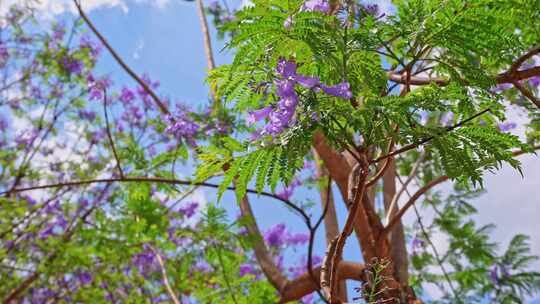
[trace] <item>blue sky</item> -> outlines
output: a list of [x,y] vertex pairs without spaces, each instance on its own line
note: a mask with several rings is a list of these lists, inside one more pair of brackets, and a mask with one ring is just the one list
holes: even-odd
[[[205,84],[206,68],[201,31],[194,2],[175,0],[82,0],[91,11],[89,15],[97,27],[129,65],[139,74],[146,72],[154,79],[161,82],[159,93],[196,108],[208,104],[208,96]],[[486,174],[486,185],[487,193],[476,200],[476,206],[480,211],[476,219],[479,224],[495,223],[497,227],[493,235],[496,240],[502,242],[503,249],[514,234],[523,233],[530,235],[534,254],[540,254],[540,213],[538,189],[540,185],[540,158],[533,156],[522,156],[525,179],[521,178],[517,172],[504,168],[498,175]],[[303,225],[299,218],[283,207],[277,201],[265,198],[255,199],[252,201],[259,224],[263,230],[276,223],[286,222],[296,231],[303,231]],[[105,50],[97,69],[102,73],[110,74],[115,84],[132,86],[134,82],[122,71]],[[65,0],[42,0],[42,16],[47,20],[73,18],[69,8],[64,6]],[[223,48],[223,41],[218,41],[212,31],[214,52],[217,64],[229,62],[232,54],[218,51]],[[361,256],[355,238],[350,238],[345,253],[345,259],[358,260]],[[323,232],[319,232],[315,251],[321,255],[324,251]],[[233,209],[236,205],[232,195],[227,195],[222,201],[223,205]],[[336,201],[341,223],[345,213],[341,201]],[[442,237],[433,241],[442,248],[447,244]],[[510,114],[513,120],[518,122],[522,119],[517,112]],[[237,7],[241,1],[229,1],[230,7]],[[297,198],[306,198],[305,192],[299,192]],[[212,200],[212,192],[207,191],[208,200]],[[405,221],[412,221],[413,217],[409,214]],[[317,216],[320,211],[317,207],[314,212]],[[381,4],[388,5],[388,1],[382,1]],[[538,262],[535,268],[540,269]]]

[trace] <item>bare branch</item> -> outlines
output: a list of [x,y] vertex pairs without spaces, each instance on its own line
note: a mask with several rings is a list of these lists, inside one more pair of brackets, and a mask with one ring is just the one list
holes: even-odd
[[423,187],[418,190],[408,201],[397,213],[389,222],[383,231],[383,235],[388,234],[392,229],[400,220],[405,213],[420,197],[432,188],[437,185],[448,180],[450,178],[447,176],[441,176],[431,181]]
[[259,229],[248,198],[244,196],[239,203],[242,216],[249,217],[251,222],[247,225],[247,229],[250,235],[254,236],[253,247],[256,259],[262,270],[269,282],[275,288],[282,294],[285,287],[287,286],[288,282],[287,278],[283,275],[279,269],[275,264],[269,251],[262,237],[262,235]]
[[[292,301],[298,300],[307,295],[317,290],[318,284],[314,283],[308,273],[306,273],[290,281],[282,291],[279,303],[286,303]],[[352,262],[344,261],[340,261],[337,271],[339,280],[346,280],[365,281],[365,265]],[[321,267],[316,267],[314,270],[315,276],[320,277],[321,275]]]
[[152,246],[150,246],[150,248],[153,252],[157,259],[162,273],[164,284],[170,297],[175,304],[181,304],[181,303],[175,294],[168,280],[168,276],[166,270],[164,262],[159,252]]
[[91,21],[84,12],[78,0],[73,0],[74,3],[81,17],[105,47],[111,54],[117,63],[123,68],[125,72],[137,82],[152,98],[155,103],[159,108],[163,114],[170,115],[171,114],[167,107],[160,99],[157,95],[133,70],[129,67],[112,47],[108,42],[104,36],[100,33]]
[[400,190],[400,191],[395,194],[388,208],[385,222],[388,224],[390,220],[394,215],[398,207],[398,203],[399,199],[401,196],[405,191],[410,183],[414,178],[424,158],[424,153],[422,153],[422,154],[416,161],[407,179]]

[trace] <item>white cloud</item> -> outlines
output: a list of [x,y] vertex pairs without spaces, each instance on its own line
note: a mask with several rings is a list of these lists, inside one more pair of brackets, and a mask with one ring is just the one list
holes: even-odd
[[[76,13],[76,9],[72,0],[41,0],[37,2],[16,0],[2,0],[0,3],[0,15],[5,13],[11,5],[16,4],[28,3],[35,8],[37,13],[43,18],[50,19],[57,15],[67,12]],[[128,13],[128,7],[124,1],[125,0],[80,0],[81,4],[84,10],[87,12],[100,8],[110,8],[117,7],[121,9],[124,13]],[[159,3],[165,0],[157,0]]]

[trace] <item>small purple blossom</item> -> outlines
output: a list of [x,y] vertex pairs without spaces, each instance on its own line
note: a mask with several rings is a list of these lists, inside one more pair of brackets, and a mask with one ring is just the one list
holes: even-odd
[[135,99],[135,94],[131,89],[124,87],[123,87],[121,91],[121,94],[119,98],[122,103],[127,104],[129,103],[133,100]]
[[187,111],[180,108],[178,114],[173,118],[169,116],[167,117],[169,124],[165,130],[166,133],[172,134],[185,141],[192,146],[196,145],[194,138],[201,127],[194,121],[189,117]]
[[309,0],[305,1],[301,9],[302,11],[313,12],[320,12],[326,14],[330,13],[330,6],[327,0]]
[[496,265],[495,265],[490,269],[489,273],[489,277],[490,279],[494,284],[498,284],[499,280],[498,269]]
[[298,234],[293,234],[288,237],[288,243],[292,245],[301,245],[306,244],[309,240],[309,235],[305,233],[296,233]]
[[341,97],[345,99],[351,99],[352,97],[352,93],[350,89],[350,84],[347,82],[343,82],[341,83],[333,86],[321,85],[321,88],[326,94],[331,95],[337,97]]
[[286,242],[287,238],[287,230],[285,224],[281,223],[274,226],[267,230],[264,234],[264,238],[267,244],[272,247],[281,247]]
[[532,87],[538,87],[540,84],[540,76],[535,76],[528,79],[529,86],[530,85]]
[[250,274],[254,274],[256,273],[254,267],[250,264],[241,264],[239,268],[239,273],[240,277],[246,276],[246,275]]
[[211,14],[216,15],[220,13],[221,11],[221,7],[218,1],[217,0],[212,0],[208,6],[208,10]]
[[80,74],[83,70],[84,66],[83,62],[74,58],[69,56],[66,56],[62,58],[61,62],[64,68],[71,74]]
[[514,122],[509,122],[511,121],[507,122],[499,123],[499,125],[498,126],[500,131],[505,132],[509,131],[517,127],[517,124]]
[[267,107],[258,110],[252,111],[250,112],[248,118],[247,117],[247,122],[248,124],[252,124],[256,122],[267,118],[271,112],[272,111],[272,107],[271,106],[267,106]]
[[191,218],[195,213],[195,212],[199,206],[200,205],[196,202],[191,202],[182,207],[180,207],[178,211],[183,214],[188,218]]

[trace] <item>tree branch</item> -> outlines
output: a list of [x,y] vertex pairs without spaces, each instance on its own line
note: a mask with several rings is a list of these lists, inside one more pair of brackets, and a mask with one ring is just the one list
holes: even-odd
[[431,181],[423,187],[418,190],[408,201],[397,213],[394,217],[392,217],[383,231],[383,236],[388,234],[392,229],[400,220],[407,210],[424,194],[432,188],[437,185],[448,180],[450,178],[447,176],[441,176]]
[[104,36],[100,33],[91,21],[84,12],[78,0],[73,0],[74,3],[81,17],[105,47],[110,53],[118,64],[122,67],[126,73],[136,81],[152,98],[156,105],[158,106],[162,113],[168,115],[173,119],[171,114],[167,107],[160,99],[157,95],[133,70],[129,67],[112,47],[108,42]]
[[[288,283],[287,279],[275,264],[269,251],[262,237],[262,235],[258,227],[257,223],[247,196],[244,196],[239,203],[242,216],[248,217],[252,222],[247,224],[247,229],[250,235],[254,236],[253,247],[256,259],[266,277],[271,285],[279,291],[283,296],[283,291]],[[310,282],[311,278],[309,278]]]
[[168,280],[168,277],[163,259],[162,258],[158,251],[152,246],[150,246],[150,248],[153,252],[157,259],[162,273],[164,284],[170,297],[175,304],[181,304],[181,303],[175,294]]
[[104,90],[104,94],[103,107],[106,125],[106,131],[111,147],[114,156],[116,161],[116,166],[118,171],[121,178],[124,178],[124,174],[121,166],[120,159],[117,153],[113,139],[111,133],[109,121],[108,117],[107,104],[107,93],[105,88]]
[[[303,297],[315,291],[320,287],[313,281],[308,273],[304,273],[304,274],[290,281],[282,291],[279,303],[281,304],[301,299]],[[365,273],[364,275],[365,265],[347,261],[340,261],[337,270],[339,280],[346,280],[365,281]],[[320,277],[321,275],[321,267],[316,267],[314,270],[315,276]]]
[[[98,183],[125,182],[146,182],[170,184],[192,186],[200,186],[212,188],[218,188],[220,185],[206,182],[195,183],[188,180],[171,179],[158,177],[146,177],[142,176],[132,177],[125,177],[96,179],[72,181],[49,184],[25,187],[13,189],[8,191],[0,192],[2,196],[7,194],[24,192],[34,190],[56,188],[78,186],[80,186]],[[300,213],[300,214],[304,219],[308,217],[303,210],[289,201],[280,197],[275,194],[267,192],[261,192],[251,189],[246,189],[247,193],[260,195],[270,197],[280,201]],[[229,186],[226,190],[236,190],[236,187]]]
[[[426,138],[419,141],[420,142],[410,144],[403,147],[385,155],[379,157],[375,159],[370,161],[370,164],[376,163],[387,158],[406,152],[424,144],[435,138],[435,136],[431,136]],[[453,130],[462,126],[468,122],[490,111],[491,109],[487,108],[464,120],[452,126],[446,128],[445,132],[449,132]]]

